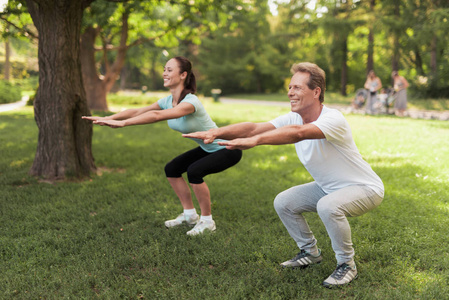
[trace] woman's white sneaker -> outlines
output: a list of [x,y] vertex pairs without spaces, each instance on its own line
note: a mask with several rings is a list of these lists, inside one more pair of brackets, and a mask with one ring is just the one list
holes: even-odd
[[195,226],[193,229],[187,232],[187,235],[193,236],[197,235],[202,234],[206,231],[211,231],[211,232],[216,230],[215,222],[212,220],[200,220]]
[[184,213],[179,214],[176,219],[165,221],[165,225],[168,229],[169,228],[181,225],[184,223],[185,223],[188,225],[196,225],[199,220],[199,215],[197,214],[195,214],[191,216],[185,216]]

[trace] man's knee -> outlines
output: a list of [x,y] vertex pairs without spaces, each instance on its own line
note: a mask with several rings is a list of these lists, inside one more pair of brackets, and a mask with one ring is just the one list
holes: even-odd
[[290,197],[288,197],[286,191],[280,193],[275,197],[274,202],[274,207],[277,213],[284,211],[287,207],[289,202],[290,202]]
[[319,201],[317,204],[317,212],[321,219],[325,219],[335,217],[340,215],[344,215],[344,212],[338,209],[339,208],[335,206],[328,202],[324,201]]

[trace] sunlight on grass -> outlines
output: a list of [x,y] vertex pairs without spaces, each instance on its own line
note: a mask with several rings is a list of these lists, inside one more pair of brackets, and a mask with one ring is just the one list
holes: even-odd
[[24,163],[28,163],[27,162],[26,160],[15,160],[17,161],[13,161],[10,163],[10,167],[15,167],[23,165]]
[[413,267],[409,267],[405,272],[404,278],[406,282],[411,282],[410,284],[412,285],[416,293],[421,294],[428,288],[430,284],[435,283],[439,283],[443,284],[446,282],[447,278],[446,278],[440,274],[436,274],[432,272],[416,270],[417,269]]

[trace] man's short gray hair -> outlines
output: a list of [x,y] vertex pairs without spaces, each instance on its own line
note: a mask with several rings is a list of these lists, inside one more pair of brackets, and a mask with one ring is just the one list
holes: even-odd
[[312,90],[318,87],[322,90],[321,91],[319,98],[320,103],[324,102],[324,95],[326,87],[325,72],[319,67],[315,64],[308,62],[303,62],[295,64],[291,67],[291,73],[294,74],[298,72],[309,73],[310,77],[309,81],[306,85]]

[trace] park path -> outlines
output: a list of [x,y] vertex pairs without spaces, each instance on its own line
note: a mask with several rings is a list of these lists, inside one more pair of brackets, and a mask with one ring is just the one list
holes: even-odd
[[[449,111],[439,111],[423,110],[409,109],[407,111],[408,117],[415,119],[432,119],[436,120],[449,121]],[[258,100],[236,99],[232,98],[220,97],[220,102],[228,104],[239,104],[262,105],[269,106],[286,107],[290,107],[290,102],[286,101],[262,101]],[[337,109],[344,113],[348,113],[365,114],[364,110],[354,110],[351,106],[341,105],[328,104],[324,103],[327,107]]]
[[21,101],[15,102],[14,103],[0,104],[0,112],[3,112],[12,110],[25,106],[29,98],[28,96],[23,96],[25,97],[22,97]]
[[[232,98],[220,97],[220,102],[226,104],[239,104],[262,105],[269,106],[286,107],[290,107],[290,103],[287,101],[262,101],[258,100],[236,99]],[[449,121],[449,111],[435,111],[417,110],[411,109],[407,111],[409,118],[420,119],[432,119],[445,121]],[[14,103],[0,104],[0,113],[3,112],[13,110],[20,107],[25,106],[28,99],[25,95],[22,100]],[[345,113],[353,113],[364,114],[364,110],[355,110],[351,108],[353,107],[342,105],[336,105],[330,104],[328,105],[325,103],[326,106],[337,109]]]

